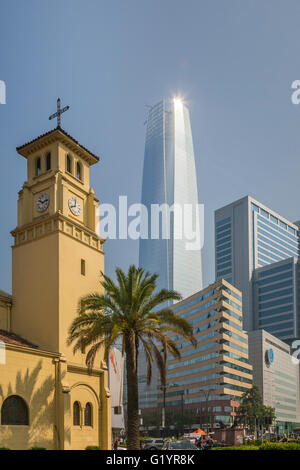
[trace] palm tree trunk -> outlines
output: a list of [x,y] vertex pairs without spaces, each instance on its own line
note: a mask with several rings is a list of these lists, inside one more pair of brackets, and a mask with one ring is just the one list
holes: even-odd
[[134,359],[134,355],[136,352],[132,350],[132,345],[129,340],[125,340],[126,364],[127,386],[127,450],[140,450],[139,435],[139,415],[138,392],[138,382],[137,365]]

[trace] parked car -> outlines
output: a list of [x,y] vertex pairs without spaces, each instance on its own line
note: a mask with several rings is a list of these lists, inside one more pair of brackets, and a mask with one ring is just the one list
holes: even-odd
[[162,450],[200,450],[189,440],[180,440],[176,441],[170,440],[169,441],[165,441],[164,446],[163,444]]
[[146,450],[161,450],[164,444],[164,440],[160,438],[156,438],[158,439],[148,439],[144,440],[143,445],[143,449]]

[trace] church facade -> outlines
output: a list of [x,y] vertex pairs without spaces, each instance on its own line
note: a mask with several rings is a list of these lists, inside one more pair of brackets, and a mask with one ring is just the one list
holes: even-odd
[[27,179],[19,193],[17,226],[12,232],[14,240],[12,251],[12,296],[0,290],[0,345],[2,349],[0,364],[0,448],[23,449],[42,447],[49,449],[84,449],[90,445],[99,446],[103,449],[111,449],[111,408],[107,366],[102,353],[98,355],[93,371],[89,374],[85,365],[85,351],[73,353],[72,347],[66,344],[69,326],[77,313],[78,301],[83,295],[100,290],[100,272],[104,272],[103,240],[96,232],[96,212],[98,201],[90,184],[90,167],[98,162],[99,158],[59,127],[17,148],[18,153],[27,159]]

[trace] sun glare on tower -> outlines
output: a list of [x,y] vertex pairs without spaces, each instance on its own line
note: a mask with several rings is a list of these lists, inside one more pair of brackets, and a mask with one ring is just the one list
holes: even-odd
[[180,96],[175,96],[173,99],[175,105],[178,105],[183,103],[183,98]]

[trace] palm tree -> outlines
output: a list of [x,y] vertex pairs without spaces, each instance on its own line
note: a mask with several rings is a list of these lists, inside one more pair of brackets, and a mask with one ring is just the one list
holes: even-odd
[[[192,328],[187,321],[173,313],[170,309],[162,305],[171,300],[181,300],[180,294],[174,291],[163,289],[157,292],[156,287],[157,274],[152,275],[133,265],[129,267],[127,275],[119,268],[115,269],[117,283],[102,273],[100,283],[104,289],[105,294],[93,293],[81,299],[79,303],[78,315],[74,320],[69,330],[68,344],[74,343],[74,352],[83,348],[89,348],[86,358],[86,363],[89,369],[92,369],[97,352],[104,347],[106,360],[110,350],[117,342],[122,342],[122,351],[126,356],[127,392],[127,413],[128,433],[127,446],[130,450],[139,449],[139,416],[138,393],[138,355],[140,347],[144,350],[147,366],[147,385],[151,383],[152,363],[154,359],[159,369],[162,383],[166,382],[166,374],[164,356],[165,351],[177,359],[181,357],[175,342],[168,333],[178,334],[189,340],[195,345],[196,341],[194,337]],[[157,311],[160,305],[162,310]]]

